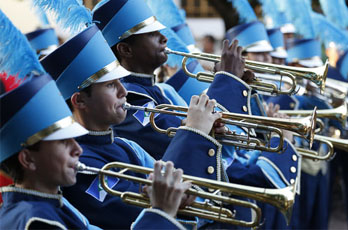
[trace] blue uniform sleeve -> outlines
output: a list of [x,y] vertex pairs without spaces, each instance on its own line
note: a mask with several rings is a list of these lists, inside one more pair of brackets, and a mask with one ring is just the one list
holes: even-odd
[[224,175],[222,174],[221,155],[221,150],[222,146],[215,139],[208,135],[198,130],[190,128],[185,126],[186,127],[180,127],[168,148],[163,158],[164,161],[172,161],[176,168],[180,168],[184,170],[184,174],[211,179],[218,180],[224,179]]
[[208,90],[207,94],[211,99],[215,99],[223,108],[225,110],[235,113],[250,114],[250,102],[251,88],[244,82],[242,80],[231,74],[226,72],[217,72],[213,81]]
[[179,229],[184,230],[185,228],[176,220],[172,217],[170,216],[166,213],[158,209],[144,209],[140,214],[136,220],[132,225],[131,229],[137,230],[138,229]]
[[[294,146],[285,139],[283,149],[283,153],[262,152],[262,155],[258,159],[257,164],[262,170],[264,174],[272,184],[275,188],[283,188],[290,185],[295,183],[297,177],[298,179],[301,167],[300,160],[301,159],[295,150]],[[273,137],[270,142],[272,147],[279,144],[279,137]]]
[[168,84],[164,83],[159,83],[157,84],[156,84],[163,92],[168,99],[175,105],[183,106],[187,107],[188,105],[185,101],[177,92],[173,87]]
[[119,138],[121,139],[129,145],[134,151],[137,155],[142,166],[146,167],[153,168],[155,159],[147,153],[143,148],[133,141],[123,138]]

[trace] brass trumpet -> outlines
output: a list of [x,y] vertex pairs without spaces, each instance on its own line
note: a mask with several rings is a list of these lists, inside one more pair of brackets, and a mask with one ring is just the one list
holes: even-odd
[[[259,226],[261,217],[261,209],[254,203],[236,199],[230,197],[231,195],[240,196],[271,204],[276,207],[282,212],[288,224],[291,218],[292,208],[294,203],[296,182],[288,187],[280,189],[268,189],[223,182],[208,179],[185,175],[183,175],[183,180],[188,180],[194,185],[210,189],[218,190],[221,193],[211,193],[203,191],[199,191],[192,188],[185,193],[224,204],[230,204],[250,208],[254,210],[256,214],[253,220],[249,222],[235,219],[233,213],[228,209],[218,206],[214,206],[206,202],[196,202],[191,206],[178,211],[179,214],[193,216],[245,227],[255,227]],[[151,207],[149,198],[142,194],[131,192],[122,192],[111,189],[106,183],[105,176],[112,176],[146,185],[150,185],[153,183],[150,180],[125,174],[125,172],[130,171],[149,175],[154,169],[120,162],[112,162],[107,164],[101,169],[87,166],[81,163],[76,166],[77,171],[81,173],[92,173],[99,174],[100,182],[105,191],[113,195],[120,197],[124,202],[145,208]],[[121,169],[117,172],[113,171],[109,169]]]
[[[297,147],[296,148],[297,152],[304,157],[309,159],[318,160],[327,160],[325,161],[331,160],[334,156],[335,155],[334,151],[334,147],[332,142],[324,136],[319,135],[315,135],[314,138],[314,140],[318,141],[324,144],[328,147],[328,152],[324,155],[319,155],[316,151],[308,149]],[[346,146],[348,146],[348,143],[346,143]]]
[[[292,82],[290,90],[286,91],[280,91],[277,86],[270,83],[265,83],[259,80],[255,80],[251,85],[254,89],[275,94],[291,94],[295,93],[296,83],[296,77],[301,78],[307,79],[313,82],[319,86],[321,93],[323,93],[325,89],[325,85],[328,68],[328,60],[323,66],[315,68],[291,67],[292,66],[279,65],[248,60],[245,60],[245,66],[246,68],[256,72],[266,73],[277,74],[288,77]],[[189,72],[186,65],[188,58],[194,58],[214,62],[218,62],[221,60],[221,56],[212,54],[202,53],[188,53],[176,51],[166,48],[165,52],[168,54],[174,54],[184,56],[182,63],[182,67],[185,73],[189,76],[197,79],[201,81],[210,82],[214,81],[214,75],[209,73],[200,72],[196,74]]]
[[[273,148],[260,144],[261,143],[258,139],[247,136],[235,134],[229,135],[224,135],[225,139],[221,140],[225,144],[229,143],[238,147],[249,149],[256,149],[264,151],[277,152],[282,149],[283,141],[283,135],[281,129],[283,129],[297,133],[309,141],[310,146],[312,146],[316,123],[316,107],[311,115],[303,118],[278,118],[248,115],[236,113],[222,112],[221,122],[242,127],[262,129],[275,132],[279,135],[281,147]],[[177,128],[175,127],[171,127],[166,130],[159,128],[156,124],[154,114],[157,113],[161,113],[184,117],[186,117],[188,108],[186,107],[164,104],[159,105],[154,108],[150,108],[138,106],[134,106],[126,103],[122,107],[127,110],[140,110],[148,112],[151,112],[150,118],[150,122],[154,130],[172,137],[176,134]]]
[[[339,120],[340,122],[344,124],[345,123],[347,119],[348,111],[347,103],[345,101],[341,106],[331,109],[329,109],[317,110],[317,117],[320,118],[326,118]],[[313,112],[310,110],[279,110],[278,113],[283,113],[290,116],[297,116],[295,115],[302,116],[307,116],[311,114]]]

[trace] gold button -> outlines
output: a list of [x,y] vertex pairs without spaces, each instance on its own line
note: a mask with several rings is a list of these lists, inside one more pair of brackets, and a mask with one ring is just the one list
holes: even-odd
[[209,174],[213,174],[215,170],[214,171],[214,167],[210,166],[207,168],[207,170]]
[[292,159],[293,161],[297,161],[297,157],[294,153],[294,155],[292,155]]
[[290,182],[290,184],[294,184],[295,183],[295,179],[291,179]]
[[292,173],[296,173],[296,167],[292,166],[290,169],[290,170]]
[[248,111],[246,106],[244,105],[242,108],[244,112],[247,112]]
[[215,150],[213,149],[209,149],[208,154],[209,156],[213,157],[215,154]]
[[208,188],[209,193],[210,192],[214,192],[215,190],[211,188]]
[[295,107],[295,103],[291,102],[293,103],[290,103],[290,108],[294,108]]
[[247,90],[243,90],[243,96],[246,97],[248,96],[248,94]]

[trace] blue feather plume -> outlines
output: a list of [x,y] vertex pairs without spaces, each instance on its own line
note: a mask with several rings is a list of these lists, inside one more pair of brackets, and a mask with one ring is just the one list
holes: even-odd
[[33,0],[34,5],[38,7],[42,10],[47,12],[52,12],[56,20],[63,28],[68,29],[73,33],[77,33],[84,29],[88,25],[92,24],[92,16],[90,10],[83,5],[81,0]]
[[268,16],[269,17],[272,19],[272,27],[280,27],[288,22],[285,20],[284,13],[277,9],[275,0],[259,0],[262,6],[262,9],[264,17]]
[[342,30],[337,27],[332,23],[327,20],[327,18],[320,14],[313,12],[312,11],[311,16],[316,34],[321,40],[325,45],[326,47],[328,46],[330,42],[334,42],[338,48],[339,49],[346,50],[348,47],[348,33]]
[[257,18],[254,11],[251,6],[247,0],[228,0],[228,2],[231,2],[233,7],[235,8],[239,15],[239,22],[242,23],[247,23],[258,20],[257,19]]
[[172,0],[147,0],[146,2],[155,15],[159,21],[167,27],[171,28],[172,27],[185,23],[185,19],[180,12],[180,11]]
[[0,72],[5,72],[9,75],[14,75],[18,74],[18,79],[23,79],[27,75],[31,73],[41,74],[45,72],[43,68],[39,62],[38,58],[35,52],[26,38],[12,23],[0,9]]
[[285,4],[286,10],[284,11],[287,18],[290,22],[294,24],[296,31],[300,34],[305,38],[314,38],[315,36],[315,32],[310,15],[312,11],[308,1],[298,0],[294,0],[290,1],[285,1]]
[[322,9],[328,20],[337,26],[342,29],[346,29],[348,26],[348,9],[345,0],[333,0],[335,1],[329,0],[319,0]]
[[32,8],[34,8],[34,10],[39,19],[41,23],[41,26],[45,27],[49,27],[50,25],[49,21],[45,12],[38,7],[34,6],[33,2],[31,2],[32,4]]
[[[173,50],[178,51],[185,52],[189,52],[189,50],[187,48],[185,43],[178,37],[174,31],[169,28],[164,28],[166,29],[161,30],[161,33],[166,36],[168,40],[167,43],[167,47]],[[169,53],[168,58],[165,64],[167,64],[171,67],[181,67],[181,64],[183,57],[178,55],[170,54]]]

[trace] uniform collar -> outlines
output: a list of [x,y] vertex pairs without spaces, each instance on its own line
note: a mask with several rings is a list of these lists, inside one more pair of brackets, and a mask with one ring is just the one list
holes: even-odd
[[111,127],[109,130],[105,131],[92,131],[88,130],[89,133],[86,135],[78,137],[75,139],[79,142],[93,144],[101,145],[108,144],[112,144],[114,141],[114,132]]
[[126,77],[123,78],[123,81],[129,83],[137,83],[146,86],[154,86],[155,84],[155,75],[153,74],[149,74],[137,73],[131,72],[131,74]]
[[59,207],[63,207],[63,197],[61,193],[57,194],[50,194],[28,189],[20,188],[13,186],[7,186],[5,187],[1,187],[0,190],[1,193],[4,201],[4,205],[16,203],[22,201],[43,201],[48,202],[54,205]]

